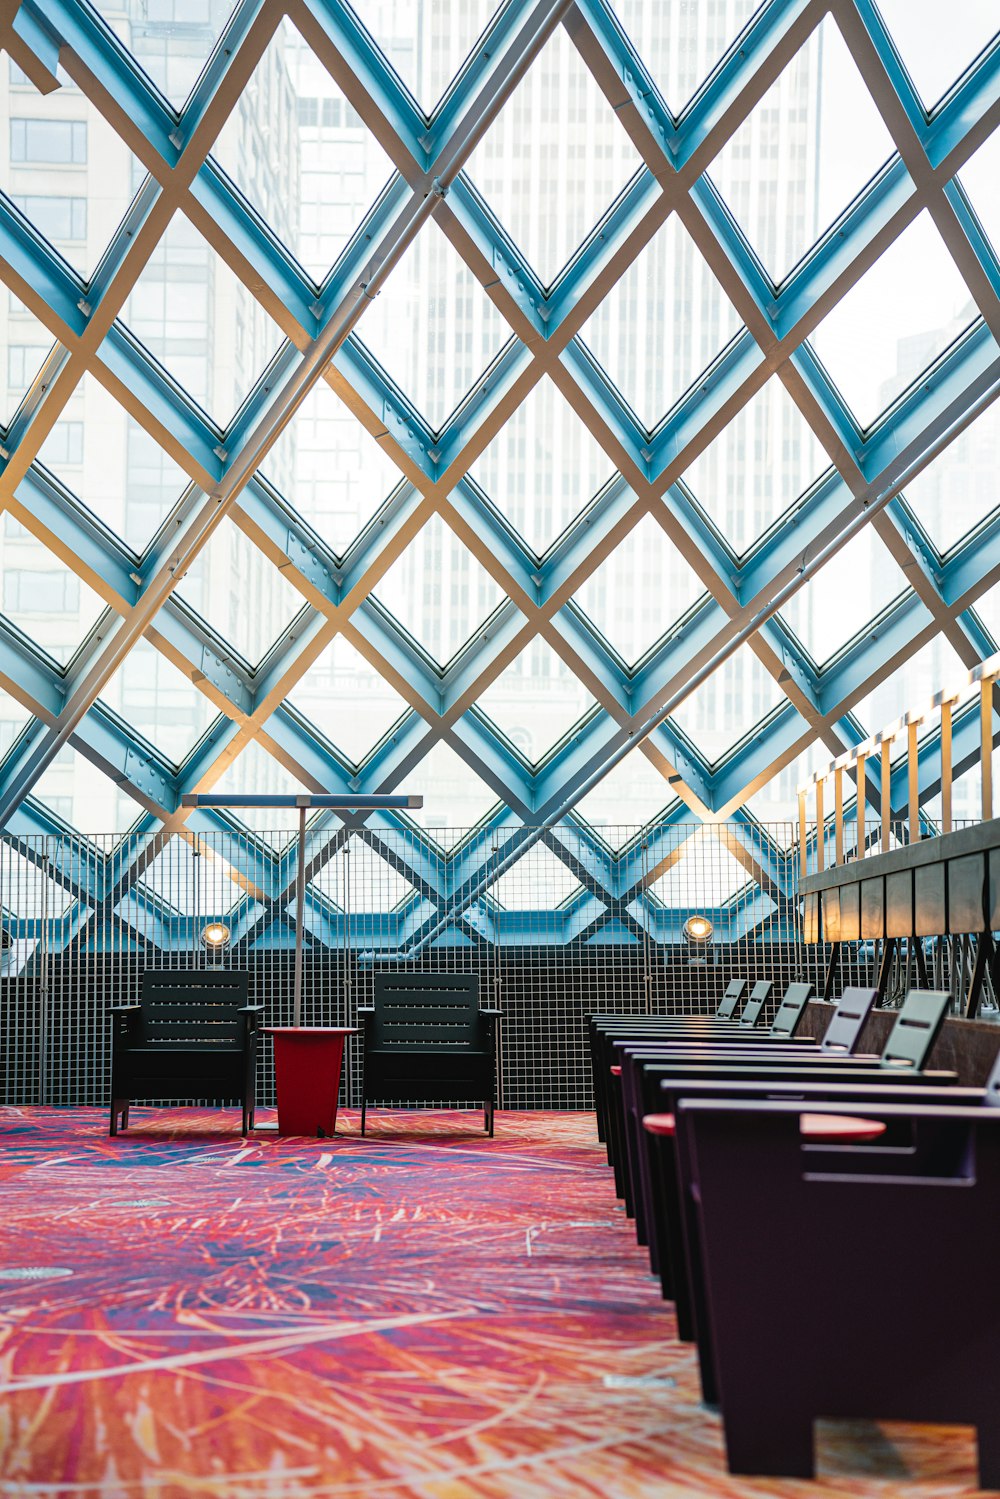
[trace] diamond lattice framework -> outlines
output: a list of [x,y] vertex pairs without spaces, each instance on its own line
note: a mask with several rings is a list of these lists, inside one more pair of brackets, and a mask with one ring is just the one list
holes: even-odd
[[[413,58],[447,55],[470,25],[464,0],[397,8],[371,0],[362,23],[338,0],[319,9],[271,0],[206,8],[203,27],[154,20],[137,0],[96,11],[73,0],[34,0],[15,14],[3,80],[10,128],[0,202],[0,276],[8,288],[0,550],[0,824],[13,832],[198,831],[180,796],[222,783],[378,792],[421,784],[452,825],[574,827],[590,849],[622,850],[650,807],[660,830],[689,819],[779,822],[790,816],[787,766],[828,759],[879,726],[863,715],[902,670],[911,701],[996,649],[975,604],[1000,578],[1000,513],[988,483],[1000,442],[1000,265],[988,234],[999,210],[995,174],[983,169],[1000,135],[1000,42],[952,16],[946,58],[908,10],[896,38],[873,7],[842,1],[823,14],[792,0],[769,0],[732,36],[716,12],[673,0],[615,11],[602,0],[508,0],[444,91]],[[433,813],[407,834],[427,849],[468,848]],[[671,70],[682,55],[708,74],[678,117],[668,106],[696,84]],[[655,718],[642,754],[642,785],[614,770]],[[406,76],[441,100],[430,115],[407,90]],[[860,133],[876,174],[858,190]],[[32,49],[56,40],[60,67]],[[654,537],[660,588],[641,538]]]

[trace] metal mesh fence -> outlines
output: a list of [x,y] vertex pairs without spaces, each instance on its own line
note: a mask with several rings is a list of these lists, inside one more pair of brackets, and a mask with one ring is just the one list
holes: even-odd
[[[297,834],[258,814],[252,832],[219,830],[100,839],[4,837],[0,842],[0,1052],[5,1103],[102,1104],[109,1094],[110,1008],[137,999],[144,969],[225,966],[249,971],[252,1001],[264,1006],[266,1024],[292,1023],[297,936],[301,936],[302,1020],[305,1025],[356,1023],[358,1006],[370,1002],[375,972],[400,968],[478,974],[481,1002],[501,1008],[501,1102],[511,1108],[590,1106],[585,1020],[591,1011],[694,1013],[711,1012],[731,975],[775,980],[775,1001],[791,978],[811,978],[822,993],[828,950],[804,945],[796,892],[799,853],[793,824],[676,824],[661,829],[603,828],[599,837],[571,823],[543,831],[514,824],[487,830],[426,833],[394,825],[316,825],[306,832],[306,890],[301,925],[296,910]],[[843,944],[839,983],[872,981],[880,958],[874,943]],[[935,971],[958,992],[969,950],[943,943]],[[273,1102],[271,1043],[265,1038],[260,1051],[259,1098]],[[354,1045],[345,1077],[345,1103],[359,1100],[360,1056]],[[685,937],[685,922],[696,915],[712,922],[711,940],[698,946]],[[906,977],[901,965],[890,992],[899,992]]]

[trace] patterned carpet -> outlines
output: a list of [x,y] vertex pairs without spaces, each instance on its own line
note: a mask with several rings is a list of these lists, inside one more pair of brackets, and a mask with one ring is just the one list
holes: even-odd
[[0,1110],[0,1495],[12,1499],[317,1499],[330,1494],[399,1499],[630,1499],[634,1496],[946,1496],[974,1492],[974,1441],[967,1430],[837,1424],[821,1430],[819,1482],[732,1480],[724,1472],[718,1419],[700,1408],[693,1355],[672,1341],[672,1322],[617,1206],[588,1115],[503,1114],[491,1142],[468,1115],[375,1115],[366,1141],[348,1114],[335,1141],[240,1139],[234,1113],[133,1110],[133,1129],[111,1141],[102,1111]]

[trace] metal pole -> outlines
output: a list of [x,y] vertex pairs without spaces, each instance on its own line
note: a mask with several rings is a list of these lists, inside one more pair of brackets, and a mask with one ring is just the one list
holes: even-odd
[[297,1027],[301,1026],[303,970],[304,949],[303,944],[305,895],[306,849],[306,824],[307,806],[299,806],[298,859],[296,875],[296,930],[293,1001],[293,1026]]
[[47,1070],[47,1055],[49,1047],[48,1026],[48,880],[49,858],[46,837],[41,860],[42,880],[40,918],[39,984],[38,1092],[40,1105],[46,1105],[48,1101]]
[[192,955],[197,955],[199,951],[200,939],[201,912],[200,907],[200,848],[197,841],[192,851],[193,871],[194,915],[192,935]]

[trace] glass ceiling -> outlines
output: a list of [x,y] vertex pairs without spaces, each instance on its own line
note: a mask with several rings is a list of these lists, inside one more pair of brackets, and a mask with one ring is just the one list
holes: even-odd
[[[617,850],[635,828],[678,816],[788,818],[795,777],[933,692],[989,648],[1000,554],[998,450],[1000,135],[982,131],[997,116],[996,4],[969,0],[943,13],[931,0],[881,0],[860,40],[827,11],[791,55],[766,1],[596,0],[546,31],[523,0],[419,0],[302,10],[293,27],[277,0],[243,0],[222,48],[230,1],[36,0],[40,22],[57,36],[67,4],[80,27],[62,47],[58,89],[43,97],[12,62],[0,69],[1,370],[6,369],[0,533],[0,824],[27,807],[91,836],[172,818],[184,790],[416,792],[427,798],[410,827],[447,850],[473,825],[565,820]],[[123,664],[107,639],[117,616],[137,623],[137,644]],[[50,750],[53,715],[72,701],[72,746]],[[290,815],[240,818],[276,848]],[[642,750],[633,731],[672,703],[666,727]],[[208,534],[192,520],[221,502]],[[861,498],[869,524],[849,535]]]

